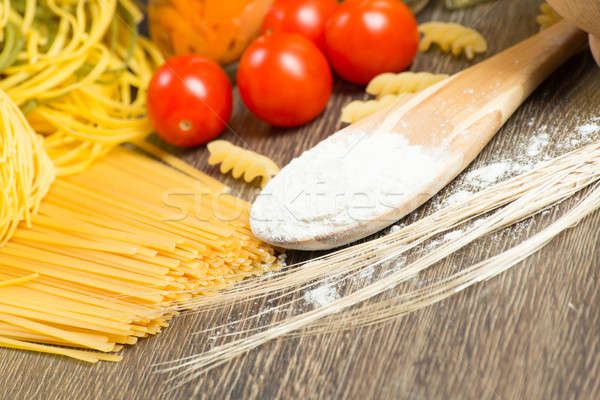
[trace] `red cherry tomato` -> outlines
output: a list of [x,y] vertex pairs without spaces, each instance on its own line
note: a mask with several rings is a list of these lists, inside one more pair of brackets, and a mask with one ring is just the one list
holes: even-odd
[[337,0],[276,0],[273,4],[266,15],[262,25],[262,33],[273,32],[280,32],[297,33],[314,42],[320,49],[324,50],[325,42],[325,28],[327,20],[333,13],[338,5]]
[[298,126],[310,121],[320,114],[326,106],[332,90],[332,75],[325,56],[311,41],[297,34],[281,33],[271,33],[263,36],[254,41],[243,54],[238,67],[237,81],[241,97],[246,106],[259,118],[273,125],[285,127]]
[[198,55],[185,55],[171,58],[160,68],[156,71],[149,85],[147,99],[148,115],[157,133],[166,141],[177,146],[194,146],[205,143],[215,138],[224,129],[232,111],[232,89],[230,81],[222,68],[212,61]]
[[329,20],[326,29],[326,51],[333,68],[339,76],[348,81],[359,84],[365,84],[378,74],[386,72],[398,72],[408,68],[415,56],[418,48],[419,36],[416,20],[410,10],[401,2],[397,0],[350,0],[342,2]]

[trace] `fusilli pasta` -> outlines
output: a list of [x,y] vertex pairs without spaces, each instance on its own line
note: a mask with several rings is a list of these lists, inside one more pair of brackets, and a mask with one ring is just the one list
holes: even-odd
[[272,177],[276,175],[280,170],[278,166],[269,158],[252,151],[236,146],[229,142],[224,140],[218,140],[208,143],[207,147],[210,154],[208,162],[211,166],[221,163],[220,170],[223,174],[227,173],[231,171],[234,178],[238,179],[243,176],[245,182],[251,182],[257,177],[262,177],[261,186],[264,187]]
[[548,3],[544,2],[539,6],[540,14],[535,18],[541,30],[547,29],[549,27],[561,21],[562,18]]
[[442,51],[447,52],[451,51],[455,56],[459,56],[463,52],[469,60],[473,59],[476,53],[484,53],[487,49],[487,43],[485,39],[479,32],[456,23],[452,23],[433,21],[419,25],[419,31],[424,34],[419,45],[419,50],[424,53],[430,48],[433,43],[438,44]]
[[377,76],[371,80],[366,89],[367,93],[377,96],[383,96],[391,94],[412,93],[418,92],[449,77],[447,74],[435,74],[427,72],[402,72],[397,74],[393,73],[384,73]]
[[390,105],[402,96],[407,96],[407,94],[397,95],[388,94],[378,99],[365,101],[359,101],[361,100],[354,101],[346,105],[342,110],[341,121],[347,123],[353,123],[382,109]]

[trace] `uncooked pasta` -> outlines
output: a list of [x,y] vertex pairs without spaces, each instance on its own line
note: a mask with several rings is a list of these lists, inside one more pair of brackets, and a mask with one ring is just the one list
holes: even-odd
[[36,132],[47,136],[45,146],[60,175],[75,173],[82,170],[118,144],[146,136],[152,129],[145,115],[146,88],[154,69],[163,62],[163,58],[153,44],[137,35],[136,26],[143,15],[131,0],[54,0],[41,2],[36,0],[5,1],[0,20],[0,30],[4,33],[5,41],[0,57],[0,71],[3,75],[0,86],[22,109]]
[[546,29],[562,20],[562,18],[548,3],[544,2],[539,6],[540,14],[536,17],[536,21],[540,27],[540,31]]
[[261,177],[261,186],[264,187],[272,177],[276,175],[280,170],[273,160],[267,157],[246,149],[236,146],[229,142],[224,140],[216,140],[207,144],[207,148],[210,154],[208,162],[211,165],[221,164],[220,169],[221,173],[227,173],[231,171],[234,178],[238,179],[243,177],[246,182],[252,182],[256,177]]
[[20,221],[24,221],[26,225],[30,226],[32,214],[36,212],[55,177],[54,167],[43,146],[43,139],[32,130],[19,109],[14,102],[0,89],[0,185],[1,189],[0,206],[0,246],[10,238],[17,228]]
[[342,122],[353,123],[358,121],[374,113],[390,106],[400,98],[400,96],[389,94],[377,99],[365,101],[356,100],[343,107],[340,119]]
[[447,74],[436,74],[428,72],[409,72],[391,73],[384,73],[377,76],[370,81],[366,88],[366,92],[372,95],[380,97],[391,94],[415,93],[425,89],[449,77]]
[[120,360],[114,353],[144,337],[159,333],[173,316],[172,309],[201,296],[209,296],[239,280],[279,269],[279,264],[273,248],[261,242],[251,234],[248,219],[250,204],[228,193],[224,185],[198,171],[199,179],[129,150],[117,148],[83,173],[57,179],[35,215],[31,216],[31,226],[22,223],[8,242],[0,250],[0,347],[5,347],[57,354],[89,362]]
[[457,23],[433,21],[419,25],[419,30],[423,35],[419,45],[419,51],[424,52],[429,50],[432,44],[437,44],[443,52],[452,52],[453,56],[458,56],[463,53],[471,61],[477,53],[483,53],[487,51],[487,43],[484,37],[477,31]]
[[350,103],[343,108],[340,120],[347,123],[354,123],[380,110],[384,109],[397,101],[423,90],[448,78],[448,74],[436,74],[428,72],[412,72],[411,71],[398,73],[384,73],[377,76],[372,79],[367,86],[366,92],[377,97],[376,99],[363,101],[361,100],[356,100]]

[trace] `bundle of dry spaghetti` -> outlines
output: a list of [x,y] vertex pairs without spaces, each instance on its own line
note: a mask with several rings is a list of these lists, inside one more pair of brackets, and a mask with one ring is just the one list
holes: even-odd
[[[145,90],[153,70],[163,60],[156,50],[133,30],[142,15],[130,0],[20,0],[1,3],[0,100],[0,144],[2,197],[0,204],[0,346],[63,355],[91,362],[102,360],[117,361],[121,357],[110,353],[162,329],[180,302],[212,294],[244,278],[280,268],[272,248],[253,237],[248,226],[249,204],[226,193],[225,186],[187,165],[163,154],[158,154],[175,168],[117,147],[121,143],[142,138],[152,130],[145,116]],[[155,154],[161,151],[142,145]],[[95,159],[107,155],[102,161],[92,164]],[[54,181],[56,173],[64,176]]]
[[[600,143],[594,143],[541,165],[530,172],[497,185],[478,193],[466,201],[449,206],[395,232],[374,240],[345,249],[305,263],[302,268],[288,269],[270,276],[268,280],[259,278],[245,282],[211,300],[199,299],[188,301],[186,306],[203,306],[208,310],[236,303],[267,297],[292,299],[234,323],[228,322],[227,326],[232,333],[218,337],[216,346],[199,355],[161,364],[163,372],[176,372],[170,379],[182,384],[271,340],[290,334],[302,335],[329,332],[382,323],[433,304],[457,293],[472,285],[501,273],[540,249],[560,233],[574,225],[600,207]],[[477,240],[528,218],[590,187],[594,188],[584,193],[582,200],[550,225],[515,247],[418,288],[402,285],[418,274],[430,269],[440,261]],[[363,271],[379,266],[389,266],[428,240],[450,232],[461,226],[461,234],[456,238],[417,256],[369,284],[361,286],[343,296],[329,300],[308,311],[302,306],[304,297],[297,296],[318,285],[333,287],[346,284]],[[405,289],[387,299],[364,305],[359,305],[364,301],[399,287]],[[205,334],[223,327],[215,327],[201,332]]]
[[0,346],[58,354],[91,362],[102,360],[117,361],[121,357],[110,353],[121,350],[123,344],[133,344],[139,338],[160,332],[172,315],[171,306],[202,296],[210,295],[242,279],[280,268],[272,248],[252,237],[248,224],[249,204],[227,193],[223,184],[187,166],[187,174],[129,150],[116,148],[104,159],[80,174],[57,179],[35,215],[31,216],[31,228],[21,224],[10,241],[0,248]]
[[36,132],[47,136],[45,146],[55,165],[60,176],[80,171],[118,144],[148,135],[152,129],[145,115],[146,88],[153,70],[164,61],[158,50],[147,40],[137,36],[136,25],[142,18],[142,13],[131,0],[12,0],[1,3],[0,31],[3,35],[3,46],[0,55],[0,86],[22,109]]

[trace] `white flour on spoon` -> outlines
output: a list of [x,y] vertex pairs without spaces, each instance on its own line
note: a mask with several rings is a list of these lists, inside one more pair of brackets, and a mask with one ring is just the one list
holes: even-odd
[[258,237],[277,242],[287,242],[305,238],[324,237],[346,226],[352,226],[361,221],[369,221],[388,212],[420,192],[441,174],[448,163],[448,152],[412,145],[400,134],[379,132],[368,134],[360,132],[346,132],[342,135],[335,134],[290,162],[263,190],[255,202],[251,215],[252,230]]

